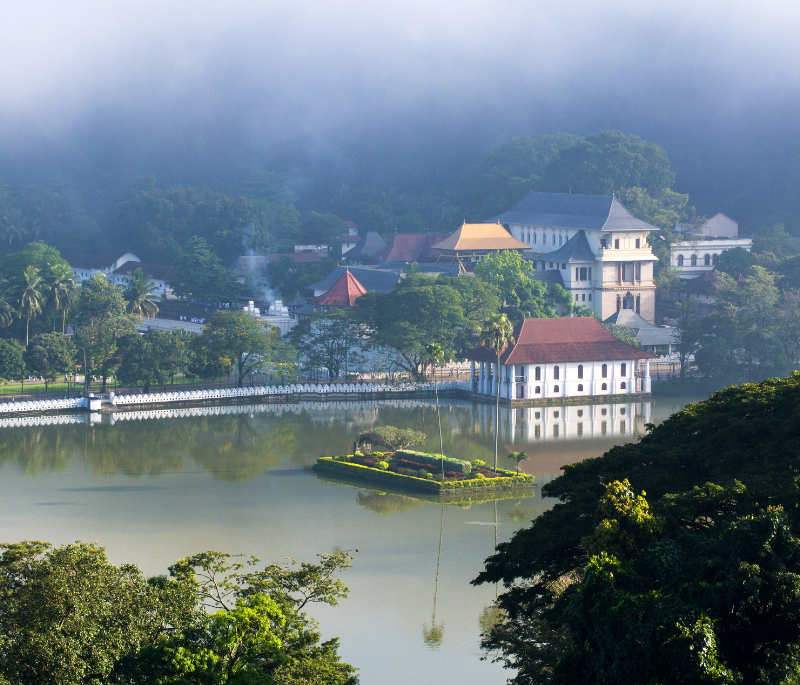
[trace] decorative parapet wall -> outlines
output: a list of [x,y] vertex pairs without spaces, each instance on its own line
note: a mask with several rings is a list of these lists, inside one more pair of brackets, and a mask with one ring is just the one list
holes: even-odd
[[[395,385],[363,383],[353,384],[290,384],[286,385],[223,389],[125,395],[115,396],[111,399],[111,404],[117,407],[135,405],[209,401],[253,397],[290,397],[302,399],[332,399],[343,398],[353,395],[368,397],[380,396],[389,397],[405,394],[435,393],[435,383],[408,383]],[[438,392],[455,391],[469,392],[469,381],[450,381],[438,383]]]
[[36,412],[46,412],[64,410],[70,410],[88,408],[88,398],[74,398],[72,399],[38,400],[0,403],[0,415]]

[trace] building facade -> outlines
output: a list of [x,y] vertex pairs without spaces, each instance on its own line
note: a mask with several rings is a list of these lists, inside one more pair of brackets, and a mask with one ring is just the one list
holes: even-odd
[[473,390],[480,395],[496,397],[499,382],[501,399],[508,403],[533,403],[568,398],[591,398],[650,393],[649,361],[654,355],[617,340],[594,317],[527,319],[516,327],[514,333],[515,342],[501,355],[499,369],[495,353],[479,346],[464,355],[473,361],[471,378]]
[[739,247],[744,249],[748,252],[752,250],[752,240],[748,238],[739,238],[738,233],[738,223],[723,214],[719,213],[710,219],[695,233],[687,234],[684,239],[670,246],[670,265],[678,269],[681,273],[681,277],[686,279],[695,278],[706,272],[713,270],[716,265],[718,256],[725,250]]
[[653,265],[657,260],[646,239],[649,233],[659,229],[633,216],[614,196],[588,195],[532,192],[513,208],[495,218],[505,226],[513,237],[530,246],[523,253],[526,258],[535,262],[537,271],[556,270],[564,288],[573,293],[576,304],[584,305],[604,319],[623,309],[632,309],[652,323],[655,316],[655,285],[653,279]]

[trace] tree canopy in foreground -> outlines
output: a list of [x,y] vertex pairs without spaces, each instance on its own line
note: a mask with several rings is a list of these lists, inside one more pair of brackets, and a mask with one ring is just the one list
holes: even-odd
[[102,684],[151,685],[299,685],[313,682],[322,685],[358,685],[355,669],[339,660],[337,638],[322,642],[316,623],[304,611],[310,603],[320,602],[335,606],[348,590],[335,575],[352,564],[348,552],[319,555],[319,564],[269,564],[259,571],[249,569],[259,560],[210,551],[180,560],[170,568],[170,576],[145,578],[135,565],[110,565],[101,547],[79,543],[54,549],[41,541],[0,544],[0,590],[4,599],[0,613],[0,682],[12,685],[98,685]]
[[800,683],[800,554],[796,537],[800,528],[800,489],[796,475],[800,462],[800,372],[790,377],[728,388],[675,414],[637,442],[613,448],[603,456],[567,466],[563,475],[544,486],[542,494],[560,502],[499,547],[475,582],[503,582],[506,588],[497,601],[505,616],[484,638],[484,646],[517,672],[514,683],[674,683]]

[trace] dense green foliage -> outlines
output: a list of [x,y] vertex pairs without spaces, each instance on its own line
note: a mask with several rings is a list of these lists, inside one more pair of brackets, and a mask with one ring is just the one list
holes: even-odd
[[213,304],[232,301],[241,289],[233,274],[213,251],[203,237],[193,236],[184,243],[175,261],[174,275],[169,284],[177,297],[187,297],[199,302]]
[[[601,457],[566,466],[564,474],[542,487],[542,494],[560,501],[496,550],[476,582],[503,582],[508,586],[497,602],[506,617],[484,640],[485,647],[498,650],[507,665],[519,669],[516,684],[555,682],[554,666],[561,663],[570,682],[619,682],[600,675],[620,652],[610,647],[612,636],[626,630],[617,620],[637,624],[645,608],[652,613],[642,626],[642,642],[632,654],[633,644],[620,644],[630,658],[622,682],[654,683],[647,666],[678,658],[668,650],[677,649],[686,661],[686,682],[701,682],[691,669],[703,669],[708,682],[780,682],[785,670],[797,669],[795,593],[797,567],[794,537],[800,530],[800,492],[794,475],[800,450],[800,372],[790,377],[732,387],[676,413],[637,442],[614,448]],[[660,518],[649,539],[622,536],[612,517],[597,508],[608,483],[627,480],[635,493],[645,491],[652,515]],[[694,617],[676,643],[664,644],[659,629],[679,614]],[[693,640],[708,638],[708,661],[700,664],[689,648]],[[593,666],[588,655],[578,655],[586,640],[604,650]],[[593,583],[585,591],[572,588],[580,578]],[[619,562],[619,585],[607,575]],[[672,560],[650,546],[675,550]],[[674,564],[678,575],[671,577],[663,564]],[[684,662],[675,662],[670,668],[681,669]]]
[[149,392],[151,385],[163,384],[177,373],[187,371],[192,361],[190,347],[193,336],[185,330],[178,329],[169,331],[148,330],[143,336],[137,333],[124,336],[118,343],[118,367],[115,375],[122,385],[134,385],[142,382],[144,393]]
[[336,638],[322,643],[316,622],[303,611],[311,603],[320,602],[335,606],[348,590],[334,575],[352,564],[347,552],[321,556],[318,564],[270,564],[260,571],[247,571],[259,560],[210,551],[181,560],[170,568],[170,577],[145,578],[134,565],[110,565],[102,548],[80,543],[55,549],[39,541],[0,545],[0,587],[4,598],[0,621],[4,644],[0,656],[0,680],[11,685],[159,684],[262,685],[317,683],[328,685],[356,685],[355,669],[339,661]]
[[368,451],[375,445],[388,447],[390,450],[395,451],[406,448],[424,441],[426,437],[424,433],[410,429],[401,429],[391,426],[380,426],[360,432],[357,439],[357,444],[359,447],[364,446]]
[[302,322],[293,328],[290,334],[290,340],[310,370],[324,368],[331,379],[338,378],[347,363],[354,364],[359,362],[359,351],[362,347],[362,333],[361,328],[354,319],[344,309],[334,309],[328,313],[318,312],[305,317]]
[[0,339],[0,378],[6,381],[17,380],[24,378],[26,370],[24,351],[20,345],[12,340],[4,340]]
[[34,374],[45,379],[46,385],[55,380],[58,375],[72,373],[75,367],[76,347],[71,337],[59,332],[38,335],[31,340],[26,353],[26,361],[28,369]]
[[364,325],[366,338],[369,343],[393,350],[396,354],[395,364],[421,380],[423,376],[421,368],[427,361],[426,346],[435,339],[443,348],[454,350],[460,349],[468,344],[471,335],[478,330],[486,312],[500,307],[495,288],[486,285],[478,286],[474,283],[461,283],[472,279],[451,279],[412,274],[403,280],[389,293],[369,292],[357,299],[356,312],[357,320]]
[[215,377],[229,374],[235,370],[240,388],[248,375],[256,372],[282,374],[292,368],[296,357],[293,347],[281,338],[277,328],[258,319],[246,311],[218,310],[212,316],[202,335],[195,337],[191,343],[194,369],[201,377]]

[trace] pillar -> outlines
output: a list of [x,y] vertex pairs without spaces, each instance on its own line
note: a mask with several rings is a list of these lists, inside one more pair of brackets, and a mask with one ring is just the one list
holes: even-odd
[[649,393],[651,392],[651,382],[649,365],[651,360],[647,359],[645,361],[645,373],[644,382],[645,386],[643,389],[644,392]]

